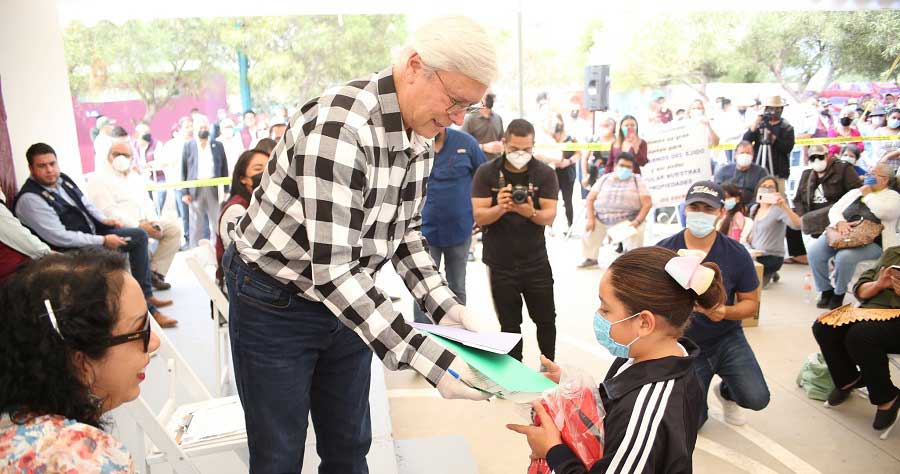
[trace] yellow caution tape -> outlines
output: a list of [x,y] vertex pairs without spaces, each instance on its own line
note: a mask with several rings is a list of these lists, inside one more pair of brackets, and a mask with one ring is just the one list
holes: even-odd
[[[795,140],[795,145],[804,146],[820,144],[835,144],[859,142],[880,141],[900,141],[900,135],[894,136],[837,137],[812,138],[800,139]],[[534,145],[534,149],[552,149],[566,151],[607,151],[611,149],[611,144],[590,143],[543,143]],[[723,143],[709,149],[714,150],[732,150],[736,148],[739,143]]]
[[232,180],[230,177],[222,177],[220,178],[212,178],[197,180],[183,181],[172,183],[164,183],[147,185],[147,189],[150,191],[158,190],[177,189],[191,188],[208,187],[223,185],[230,185]]

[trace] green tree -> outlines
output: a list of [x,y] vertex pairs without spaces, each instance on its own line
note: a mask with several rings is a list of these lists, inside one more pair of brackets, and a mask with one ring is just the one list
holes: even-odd
[[738,29],[738,16],[726,13],[704,12],[666,15],[657,17],[651,24],[643,25],[641,34],[633,36],[622,59],[613,69],[613,87],[618,90],[645,87],[658,87],[673,83],[681,83],[689,86],[707,101],[706,87],[709,82],[731,79],[747,79],[746,61],[734,54],[733,39]]
[[175,96],[200,92],[209,74],[218,71],[217,65],[224,52],[218,33],[221,29],[221,20],[186,18],[145,21],[131,20],[119,26],[105,20],[89,28],[78,22],[71,23],[64,32],[64,40],[69,69],[70,82],[74,96],[79,97],[113,89],[133,91],[146,103],[147,111],[144,120],[149,120]]
[[833,52],[833,61],[835,65],[836,74],[871,80],[890,80],[896,82],[900,76],[900,67],[894,67],[900,54],[900,43],[897,39],[897,33],[900,29],[900,10],[862,10],[840,15],[835,28],[841,33],[834,43]]
[[[256,107],[279,104],[301,104],[326,88],[379,70],[390,64],[391,49],[403,43],[406,32],[405,17],[401,15],[346,15],[332,16],[254,17],[241,19],[222,30],[222,39],[230,52],[241,50],[248,55],[250,63],[248,76]],[[232,82],[237,73],[236,63],[229,75]]]

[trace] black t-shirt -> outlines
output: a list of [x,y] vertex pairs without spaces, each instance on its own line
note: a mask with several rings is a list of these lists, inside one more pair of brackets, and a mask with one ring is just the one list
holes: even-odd
[[[525,268],[548,260],[544,236],[544,226],[536,224],[529,219],[514,212],[508,212],[492,224],[483,227],[483,261],[490,267],[509,269]],[[505,156],[478,167],[472,186],[472,198],[496,198],[497,193],[491,189],[498,189],[499,173],[503,173],[505,184],[528,186],[530,183],[535,189],[531,197],[536,209],[541,209],[541,200],[556,200],[559,192],[558,180],[553,169],[547,165],[535,159],[529,161],[527,172],[513,173],[504,168]]]

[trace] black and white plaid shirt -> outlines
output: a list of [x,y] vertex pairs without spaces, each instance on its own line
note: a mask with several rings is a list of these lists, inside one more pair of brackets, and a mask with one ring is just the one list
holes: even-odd
[[293,285],[303,298],[324,303],[345,324],[356,332],[391,370],[410,366],[436,384],[455,356],[409,326],[392,306],[389,298],[373,284],[377,271],[390,259],[415,298],[438,320],[458,302],[432,261],[420,230],[426,183],[434,159],[430,141],[413,134],[409,139],[404,131],[392,72],[391,68],[327,91],[303,106],[277,146],[247,212],[236,227],[235,247],[244,261],[280,281]]

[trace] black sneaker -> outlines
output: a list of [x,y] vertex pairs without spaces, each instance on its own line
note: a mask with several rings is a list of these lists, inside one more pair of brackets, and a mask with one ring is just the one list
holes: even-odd
[[875,418],[873,422],[873,427],[875,430],[882,431],[892,426],[897,421],[898,411],[900,408],[900,398],[895,398],[893,405],[889,408],[885,410],[877,410]]
[[834,290],[828,290],[822,292],[819,299],[816,304],[816,308],[828,308],[832,297],[834,296]]
[[846,401],[849,397],[853,390],[864,386],[861,376],[851,387],[844,389],[836,387],[831,391],[825,404],[826,407],[836,407]]
[[778,283],[780,280],[780,274],[777,272],[775,272],[772,276],[772,278],[773,282]]
[[839,294],[834,294],[830,299],[828,306],[829,309],[833,310],[843,306],[844,296],[846,295],[842,294],[838,295]]
[[594,259],[587,259],[582,262],[583,263],[578,264],[576,268],[582,269],[595,267],[598,265],[598,261]]

